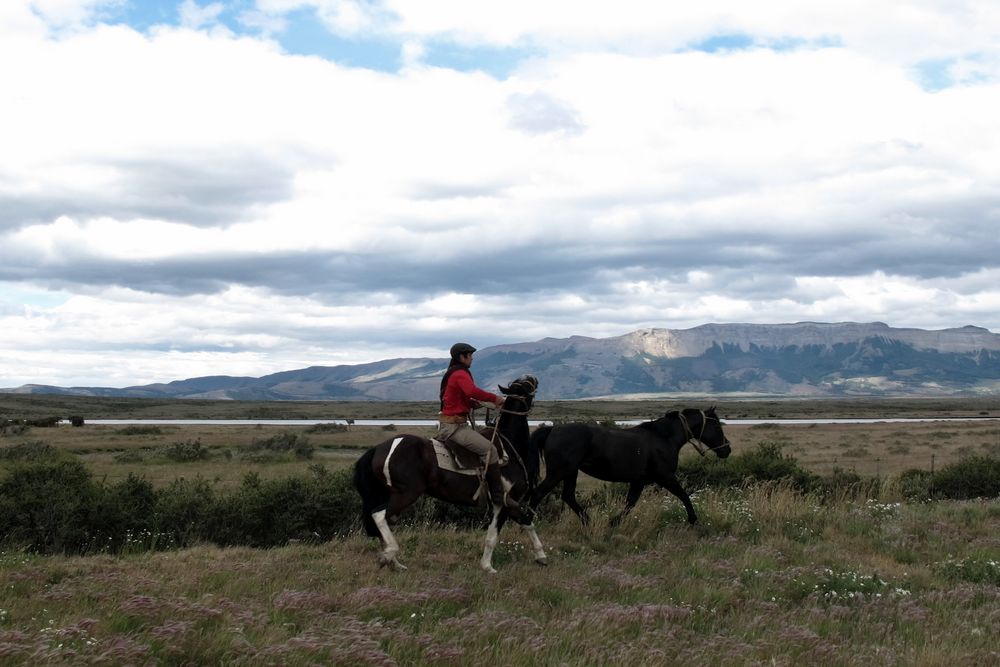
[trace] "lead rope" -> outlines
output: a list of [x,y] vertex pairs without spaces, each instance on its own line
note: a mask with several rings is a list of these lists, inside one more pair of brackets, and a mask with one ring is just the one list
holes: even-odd
[[702,418],[701,430],[697,438],[689,425],[687,420],[682,411],[678,412],[679,417],[686,434],[688,437],[687,442],[690,442],[695,449],[702,457],[706,456],[706,451],[704,443],[700,440],[704,432],[706,424],[706,417],[704,411],[698,410]]

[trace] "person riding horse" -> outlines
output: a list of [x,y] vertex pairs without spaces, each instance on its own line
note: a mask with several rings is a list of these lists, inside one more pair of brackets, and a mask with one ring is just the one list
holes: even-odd
[[484,468],[489,493],[492,501],[503,505],[515,513],[520,511],[520,505],[508,495],[503,487],[496,447],[469,424],[470,411],[481,402],[494,403],[500,410],[505,398],[476,387],[470,369],[476,348],[467,343],[456,343],[450,348],[451,362],[440,384],[440,408],[439,427],[436,438],[442,442],[446,441],[465,448],[479,457]]

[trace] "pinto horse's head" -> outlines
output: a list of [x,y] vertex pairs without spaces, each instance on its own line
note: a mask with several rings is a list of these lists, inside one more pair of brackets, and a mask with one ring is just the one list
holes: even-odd
[[531,375],[523,375],[512,382],[506,387],[498,385],[499,390],[508,398],[514,398],[524,402],[524,410],[531,410],[533,399],[538,386],[538,379]]

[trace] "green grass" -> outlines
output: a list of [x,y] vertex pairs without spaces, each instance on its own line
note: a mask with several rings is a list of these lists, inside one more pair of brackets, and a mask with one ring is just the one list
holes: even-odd
[[547,569],[534,564],[521,531],[512,524],[503,530],[495,561],[501,572],[490,577],[477,568],[483,532],[417,526],[398,530],[407,572],[380,571],[375,564],[376,542],[356,534],[323,544],[261,550],[200,546],[184,550],[121,556],[43,557],[11,552],[0,553],[0,659],[4,664],[152,662],[160,664],[462,664],[587,665],[758,664],[885,665],[989,664],[1000,658],[1000,644],[991,622],[1000,614],[1000,576],[995,535],[1000,534],[1000,500],[906,504],[890,497],[818,501],[781,485],[764,485],[742,490],[702,492],[694,499],[703,523],[689,529],[672,496],[650,492],[617,529],[605,523],[615,508],[595,508],[593,525],[585,531],[571,512],[561,512],[538,525],[551,562]]

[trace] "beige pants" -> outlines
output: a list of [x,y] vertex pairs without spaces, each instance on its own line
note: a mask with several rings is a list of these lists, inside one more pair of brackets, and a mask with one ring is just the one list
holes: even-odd
[[439,427],[436,438],[441,441],[449,441],[459,445],[479,456],[484,466],[497,462],[498,458],[495,446],[486,438],[468,424],[455,424],[443,422],[439,422]]

